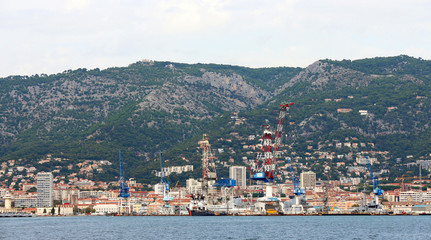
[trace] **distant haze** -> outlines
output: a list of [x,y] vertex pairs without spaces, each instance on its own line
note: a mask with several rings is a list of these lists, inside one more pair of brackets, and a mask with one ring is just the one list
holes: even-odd
[[0,0],[0,78],[12,75],[29,75],[44,73],[50,74],[78,68],[105,68],[115,66],[124,66],[142,59],[161,60],[190,63],[216,63],[238,65],[251,67],[296,66],[304,67],[319,59],[355,59],[379,56],[391,56],[403,54],[427,59],[431,59],[431,1],[422,0],[343,1],[331,0],[322,1],[276,0],[272,1],[240,0],[231,1],[223,0],[185,1],[166,0],[130,1],[94,0],[35,1],[25,0],[10,1]]

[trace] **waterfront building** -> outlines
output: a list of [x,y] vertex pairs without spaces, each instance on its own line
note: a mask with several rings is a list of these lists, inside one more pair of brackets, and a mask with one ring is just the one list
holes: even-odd
[[52,173],[48,172],[49,173],[43,172],[41,172],[37,174],[37,205],[39,208],[48,207],[52,207],[53,205],[53,177]]
[[32,208],[37,206],[37,197],[35,196],[29,195],[26,195],[22,196],[16,196],[15,199],[15,207],[18,208]]
[[402,202],[431,202],[431,191],[424,192],[420,191],[403,191],[405,192],[400,192],[399,197],[399,201]]
[[159,213],[159,209],[164,206],[164,204],[160,202],[153,202],[147,205],[147,215],[157,215]]
[[143,204],[134,204],[130,207],[132,207],[132,212],[135,213],[142,214],[146,214],[147,210],[147,206]]
[[236,185],[242,188],[245,188],[246,186],[246,167],[244,166],[231,166],[229,169],[229,178],[236,180]]
[[66,216],[72,216],[73,214],[73,206],[68,205],[66,206],[50,207],[46,207],[36,208],[35,210],[36,215],[41,216],[55,215],[55,216],[59,215]]
[[431,212],[431,205],[414,205],[412,208],[412,213],[419,214],[430,214]]
[[119,208],[117,203],[101,203],[94,205],[93,209],[94,209],[96,214],[104,214],[117,213],[119,212]]
[[399,203],[394,203],[391,207],[394,214],[411,214],[412,212],[412,208],[414,205],[414,203],[412,201],[411,203],[405,202],[397,202]]
[[316,186],[316,175],[314,172],[310,171],[306,172],[302,172],[300,175],[300,179],[301,187],[307,189],[314,189]]

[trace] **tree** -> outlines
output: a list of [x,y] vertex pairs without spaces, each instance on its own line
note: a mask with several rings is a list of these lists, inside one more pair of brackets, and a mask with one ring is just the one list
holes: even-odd
[[54,215],[55,213],[55,208],[53,206],[51,210],[51,215]]
[[76,215],[82,211],[78,208],[74,208],[73,211],[74,215]]
[[93,210],[89,207],[88,207],[84,209],[84,212],[87,214],[91,213],[91,210]]
[[37,188],[35,187],[33,187],[29,189],[25,192],[29,193],[33,192],[37,192]]

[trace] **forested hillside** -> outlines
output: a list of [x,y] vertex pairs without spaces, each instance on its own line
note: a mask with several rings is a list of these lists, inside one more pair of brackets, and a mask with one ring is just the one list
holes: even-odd
[[[198,177],[200,166],[197,142],[202,133],[208,133],[218,160],[217,164],[221,176],[226,176],[228,164],[245,164],[255,157],[256,150],[250,150],[248,146],[257,144],[262,124],[266,121],[275,126],[279,103],[294,102],[286,121],[284,144],[285,154],[299,156],[303,164],[322,175],[326,171],[335,177],[346,173],[341,170],[323,170],[339,162],[348,162],[351,155],[362,152],[389,152],[381,158],[381,168],[389,168],[394,175],[399,171],[394,168],[397,158],[404,162],[410,161],[405,156],[413,155],[416,159],[430,154],[431,134],[430,128],[431,110],[431,61],[404,56],[349,61],[320,60],[303,69],[286,67],[254,69],[236,66],[209,64],[186,64],[166,62],[141,61],[122,68],[69,70],[56,75],[16,76],[0,79],[0,151],[2,160],[21,159],[38,167],[37,160],[47,154],[66,158],[74,162],[105,159],[115,163],[118,149],[123,149],[127,177],[134,177],[141,181],[155,182],[159,179],[151,172],[159,167],[158,152],[164,150],[168,165],[194,164],[196,171],[171,177],[175,180],[191,176]],[[95,179],[112,180],[118,170],[113,163],[102,173],[93,175]],[[309,160],[313,155],[317,160],[323,152],[336,152],[340,157],[314,165]],[[347,142],[358,148],[345,147]],[[335,147],[337,143],[344,143],[341,148]],[[56,166],[44,165],[47,170]],[[257,137],[251,141],[251,134]]]
[[[116,162],[117,150],[122,148],[125,155],[126,163],[135,169],[136,175],[148,174],[149,167],[145,164],[160,152],[191,138],[200,133],[211,123],[225,113],[253,109],[272,97],[275,88],[298,73],[302,69],[285,67],[265,69],[254,69],[232,66],[208,64],[196,64],[192,65],[166,62],[140,61],[127,67],[89,70],[84,69],[70,70],[54,75],[16,76],[0,79],[1,89],[0,104],[0,151],[2,160],[23,158],[26,163],[35,163],[41,157],[47,154],[67,158],[71,161],[81,161],[85,159],[99,160],[106,159]],[[104,173],[102,177],[113,178],[115,166],[110,174]]]

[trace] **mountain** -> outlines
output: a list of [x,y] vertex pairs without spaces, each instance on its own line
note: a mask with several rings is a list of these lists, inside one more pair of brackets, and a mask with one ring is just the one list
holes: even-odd
[[[257,144],[258,140],[248,141],[246,136],[261,134],[261,125],[266,122],[275,127],[279,103],[295,102],[289,111],[285,126],[286,135],[283,141],[288,145],[286,154],[298,157],[297,164],[304,170],[315,170],[319,178],[326,179],[325,171],[334,179],[343,176],[349,176],[348,167],[339,167],[338,163],[353,166],[365,155],[377,158],[374,168],[388,170],[382,177],[394,178],[406,174],[418,174],[416,169],[411,169],[405,164],[429,158],[431,141],[430,121],[431,117],[430,87],[431,75],[431,62],[406,56],[366,59],[354,61],[343,61],[321,60],[312,64],[275,90],[273,97],[253,110],[240,112],[238,116],[245,123],[237,126],[231,119],[227,119],[208,131],[215,141],[214,146],[223,149],[234,148],[235,152],[219,154],[219,159],[225,160],[232,156],[235,160],[235,164],[244,164],[241,160],[244,156],[252,161],[256,156],[256,151],[252,154],[247,154],[248,150],[241,150],[244,145]],[[232,138],[232,143],[221,142],[216,139]],[[286,166],[282,156],[280,166]],[[189,146],[196,146],[196,138]],[[196,164],[200,163],[196,157]]]
[[[431,116],[430,100],[431,62],[406,56],[368,59],[353,61],[335,61],[325,60],[316,62],[286,83],[283,91],[271,101],[279,101],[284,98],[297,99],[298,103],[296,110],[300,111],[302,116],[296,121],[301,121],[300,134],[319,136],[323,139],[340,132],[349,131],[359,137],[368,137],[380,142],[381,146],[390,147],[393,152],[399,154],[406,152],[414,155],[417,150],[425,155],[427,149],[410,148],[406,147],[396,150],[390,143],[389,138],[399,136],[405,136],[405,138],[416,137],[423,141],[429,127],[429,120]],[[350,113],[341,113],[336,111],[341,108],[352,109]],[[359,110],[367,111],[366,115],[361,116]],[[317,129],[318,131],[308,132],[306,128]]]
[[293,68],[250,69],[242,67],[208,64],[197,64],[193,65],[165,62],[141,61],[122,68],[112,68],[100,71],[99,69],[90,70],[82,69],[66,71],[60,74],[27,76],[13,76],[1,79],[0,139],[2,159],[16,159],[21,158],[30,163],[47,154],[66,157],[75,161],[82,159],[108,159],[116,162],[116,151],[120,148],[126,149],[126,156],[132,158],[135,166],[146,161],[157,153],[195,135],[214,119],[228,112],[251,109],[274,96],[272,92],[280,82],[287,81],[302,69]]
[[[15,76],[0,79],[0,152],[2,160],[22,158],[25,163],[49,170],[56,166],[35,163],[46,154],[67,158],[72,162],[107,159],[115,163],[118,149],[123,149],[124,159],[127,175],[142,180],[157,181],[151,171],[158,169],[157,152],[166,151],[167,165],[185,165],[184,157],[198,169],[192,175],[198,176],[200,166],[197,142],[202,133],[209,133],[215,148],[226,148],[231,150],[219,154],[219,158],[234,158],[235,163],[243,164],[239,159],[246,155],[242,149],[242,143],[256,144],[258,140],[248,141],[243,136],[259,134],[266,118],[273,126],[276,120],[278,105],[283,102],[295,102],[289,113],[285,141],[297,154],[305,154],[311,144],[316,148],[321,142],[344,141],[346,137],[373,144],[376,150],[387,151],[391,154],[387,164],[393,165],[393,159],[409,155],[422,156],[429,153],[431,105],[430,97],[431,61],[401,55],[394,57],[384,57],[351,61],[320,60],[303,69],[284,67],[255,69],[237,66],[210,64],[186,64],[169,62],[141,61],[128,66],[98,70],[77,69],[51,75]],[[113,179],[117,170],[114,164],[101,174],[95,174],[95,179]],[[232,119],[233,114],[245,120],[240,124],[235,124]],[[229,143],[214,139],[233,139]],[[232,133],[238,133],[240,137],[233,137]],[[220,172],[226,174],[226,168]]]

